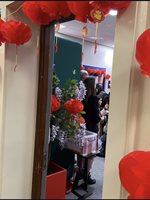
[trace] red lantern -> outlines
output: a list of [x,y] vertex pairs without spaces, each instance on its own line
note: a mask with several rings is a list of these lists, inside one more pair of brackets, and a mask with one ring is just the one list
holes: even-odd
[[106,74],[105,79],[110,79],[111,76],[108,74]]
[[88,68],[87,71],[90,75],[92,73],[92,69],[90,68]]
[[[103,1],[95,1],[91,2],[91,11],[93,8],[97,10],[101,10],[103,13],[105,17],[109,12],[111,10],[110,7],[110,3],[109,3],[106,1],[107,2]],[[90,19],[91,21],[91,18]]]
[[80,101],[76,99],[71,99],[67,101],[64,105],[65,109],[70,113],[73,114],[77,114],[82,112],[84,108],[84,107],[81,101]]
[[4,41],[5,43],[5,40],[1,32],[1,26],[4,22],[5,23],[1,18],[0,21],[0,47]]
[[119,11],[125,9],[130,5],[131,1],[109,1],[107,2],[111,5],[109,5],[110,9]]
[[43,12],[47,13],[50,17],[56,20],[60,19],[62,17],[67,17],[71,15],[71,13],[68,7],[67,2],[63,1],[39,1],[40,8],[41,8]]
[[38,25],[47,25],[54,19],[52,18],[46,13],[41,10],[40,6],[38,1],[26,1],[28,2],[24,2],[22,5],[22,10],[25,15],[34,23]]
[[52,95],[52,106],[51,111],[53,112],[57,112],[55,111],[59,110],[60,106],[60,102],[56,97],[55,95]]
[[128,154],[121,159],[119,163],[119,174],[121,182],[123,186],[130,195],[129,194],[128,199],[150,199],[150,189],[149,191],[150,185],[150,181],[149,183],[150,175],[150,151],[135,151]]
[[101,76],[102,74],[102,70],[98,70],[97,73],[98,76]]
[[97,70],[93,69],[93,74],[97,75]]
[[67,4],[68,2],[68,6],[71,12],[75,15],[75,19],[84,23],[86,23],[90,13],[90,6],[89,1],[68,1]]
[[94,69],[94,75],[97,75],[97,70]]
[[148,29],[142,33],[139,37],[136,43],[136,58],[140,65],[141,71],[145,76],[150,77],[150,57],[149,53],[150,45],[150,29]]
[[105,72],[105,70],[101,70],[101,73],[104,74]]
[[3,37],[6,41],[6,42],[18,45],[22,45],[30,40],[30,39],[32,35],[32,33],[30,27],[26,24],[25,24],[22,22],[21,21],[17,22],[13,20],[11,20],[6,22],[1,25],[1,33]]

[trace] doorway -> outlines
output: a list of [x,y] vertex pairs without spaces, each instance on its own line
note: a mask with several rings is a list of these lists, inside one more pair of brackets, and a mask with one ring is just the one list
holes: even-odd
[[[99,27],[98,38],[98,43],[97,52],[98,53],[94,54],[94,33],[95,29],[93,24],[89,24],[87,25],[88,29],[88,35],[85,42],[84,47],[84,52],[83,59],[81,65],[86,70],[89,68],[96,70],[105,70],[105,75],[109,74],[110,78],[109,79],[101,78],[95,74],[91,74],[90,76],[94,76],[97,82],[104,86],[104,91],[108,94],[110,93],[111,85],[112,67],[113,61],[114,41],[115,31],[116,21],[116,17],[115,13],[111,13],[113,14],[108,15],[105,20],[101,23]],[[82,38],[80,33],[82,29],[83,25],[83,24],[75,20],[71,20],[73,21],[63,23],[61,24],[59,32],[55,34],[58,37],[65,40],[78,43],[82,46]],[[102,199],[102,190],[103,180],[105,155],[100,157],[97,156],[94,162],[92,172],[92,177],[97,179],[96,180],[96,184],[92,186],[93,190],[93,195],[88,198],[90,198],[94,199],[98,198]],[[71,193],[66,196],[66,198],[70,198],[72,199],[77,197]],[[58,41],[58,45],[59,47],[59,43]],[[109,31],[109,34],[105,34],[108,33]],[[80,78],[79,76],[78,79]]]
[[[97,52],[98,53],[94,54],[94,25],[90,24],[88,26],[89,35],[86,39],[83,59],[81,65],[76,66],[76,68],[71,71],[74,76],[78,70],[79,71],[81,66],[83,65],[85,69],[91,68],[98,69],[105,69],[105,74],[111,74],[112,69],[113,49],[114,36],[115,28],[115,24],[116,16],[108,15],[105,20],[105,21],[101,23],[99,28],[100,32],[98,34],[98,43]],[[41,56],[41,66],[49,65],[51,67],[44,72],[42,68],[41,72],[42,74],[40,75],[42,83],[44,74],[49,74],[49,78],[44,80],[46,86],[40,86],[40,81],[38,87],[45,87],[45,94],[40,92],[40,88],[39,89],[39,98],[45,96],[45,100],[44,99],[38,102],[40,105],[43,104],[42,101],[46,102],[47,97],[50,96],[52,88],[52,72],[55,68],[58,74],[60,73],[58,67],[56,69],[54,59],[55,61],[54,48],[54,28],[55,22],[49,27],[42,27],[41,32],[41,52],[43,52]],[[45,185],[45,179],[47,166],[48,154],[47,155],[48,149],[47,145],[48,143],[48,131],[49,127],[45,124],[46,116],[43,116],[43,130],[45,130],[46,137],[41,147],[41,151],[43,151],[42,146],[45,147],[44,153],[44,157],[45,158],[41,157],[41,163],[39,163],[39,155],[37,161],[37,155],[35,155],[33,179],[33,186],[32,194],[34,197],[44,193]],[[71,21],[65,20],[69,22],[61,23],[60,30],[55,36],[58,37],[58,52],[59,50],[59,46],[61,43],[59,40],[63,39],[77,43],[81,46],[82,42],[80,34],[83,24],[77,21],[73,20],[72,21],[73,17],[70,17]],[[96,157],[96,163],[94,163],[94,168],[92,174],[96,177],[96,173],[98,172],[99,176],[97,180],[98,184],[97,185],[97,193],[95,189],[96,196],[101,198],[102,192],[103,173],[104,165],[104,158],[100,158]],[[108,93],[110,92],[109,83],[110,85],[110,79],[108,84],[108,80],[104,79],[101,83],[105,86],[104,90]],[[42,138],[36,138],[36,143],[35,149],[38,148],[39,150],[39,141]],[[47,104],[46,104],[44,109],[50,110],[50,97]],[[107,39],[105,36],[109,29],[112,35],[107,35]],[[101,171],[96,167],[100,164],[101,166]],[[71,29],[75,35],[69,33]],[[41,182],[41,184],[37,186],[36,182]],[[37,171],[41,174],[37,176]],[[79,73],[77,74],[78,79],[79,81]],[[49,59],[48,55],[50,55],[50,64]],[[48,53],[44,56],[44,52]],[[40,109],[37,113],[41,113]],[[48,45],[48,44],[50,44],[50,49]],[[47,120],[50,120],[48,116]],[[44,165],[44,168],[40,167]],[[37,178],[41,178],[38,181]],[[36,191],[40,191],[37,194]],[[38,127],[39,122],[36,126]],[[45,111],[43,110],[43,115]],[[37,190],[38,186],[39,190]],[[38,163],[37,165],[36,160]],[[50,151],[49,154],[50,157]]]

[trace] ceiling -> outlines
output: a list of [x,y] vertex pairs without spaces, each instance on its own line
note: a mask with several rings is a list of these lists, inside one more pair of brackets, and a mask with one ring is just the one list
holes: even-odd
[[[105,46],[114,47],[114,40],[115,30],[116,20],[116,16],[113,16],[109,15],[105,18],[106,19],[99,24],[98,35],[98,41],[97,39],[98,44],[105,45]],[[67,22],[61,24],[65,26],[65,27],[62,26],[59,31],[59,33],[71,36],[78,38],[81,38],[81,31],[84,24],[78,21],[75,20]],[[95,31],[95,24],[93,23],[88,22],[88,35],[86,36],[86,40],[92,42],[94,41]]]

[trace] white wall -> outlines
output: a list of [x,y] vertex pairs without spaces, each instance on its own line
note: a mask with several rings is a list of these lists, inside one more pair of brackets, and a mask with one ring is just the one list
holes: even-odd
[[143,150],[150,151],[150,124],[149,122],[150,108],[149,104],[150,100],[150,95],[149,91],[150,85],[150,79],[146,78],[141,74],[139,66],[135,59],[135,48],[137,39],[140,34],[149,27],[150,23],[150,3],[147,1],[139,2],[141,1],[133,1],[129,7],[126,11],[117,17],[117,23],[115,39],[114,59],[113,68],[112,84],[110,98],[110,108],[108,129],[106,158],[105,159],[104,181],[103,190],[103,199],[127,199],[127,193],[122,189],[119,177],[119,171],[118,167],[120,159],[125,155],[130,152],[136,150]]
[[[1,151],[0,168],[1,172],[0,183],[0,198],[10,198],[21,199],[26,198],[31,199],[32,180],[33,166],[34,146],[35,134],[36,114],[37,100],[38,78],[38,61],[39,57],[36,52],[37,36],[39,33],[39,27],[32,24],[23,15],[18,13],[19,18],[26,23],[29,24],[32,30],[32,38],[29,42],[22,46],[18,47],[18,66],[16,72],[12,71],[15,64],[15,58],[16,54],[14,45],[6,45],[6,50],[4,44],[1,48],[2,55],[5,56],[5,63],[0,60],[1,73],[2,79],[2,86],[0,89],[0,96],[3,104],[2,107],[2,120],[0,123],[1,127],[0,131],[0,145]],[[15,19],[15,15],[10,17]]]
[[[112,71],[113,57],[113,48],[111,47],[101,45],[97,45],[97,51],[95,55],[94,52],[94,43],[93,43],[86,41],[85,40],[84,51],[83,60],[82,64],[84,65],[88,65],[96,67],[106,68],[106,73],[112,75]],[[82,43],[81,39],[80,39],[73,37],[65,35],[58,33],[60,34],[57,34],[59,37],[70,40],[78,42],[81,44],[83,44]],[[109,89],[107,87],[107,83],[105,88],[106,92],[109,92]],[[105,81],[107,82],[107,80]]]

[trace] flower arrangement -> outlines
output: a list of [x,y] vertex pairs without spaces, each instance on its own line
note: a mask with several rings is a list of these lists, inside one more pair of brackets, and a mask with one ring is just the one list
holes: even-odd
[[52,142],[56,138],[60,141],[60,145],[63,146],[66,140],[69,139],[73,139],[77,142],[79,143],[81,138],[85,135],[85,132],[86,126],[84,118],[82,116],[84,108],[82,101],[84,98],[86,94],[86,89],[82,81],[78,82],[80,83],[78,84],[77,80],[68,80],[65,85],[65,87],[61,90],[58,85],[60,81],[59,80],[56,74],[54,74],[53,77],[53,84],[54,88],[53,93],[51,100],[52,100],[51,111],[52,112],[51,117],[51,133],[50,138]]

